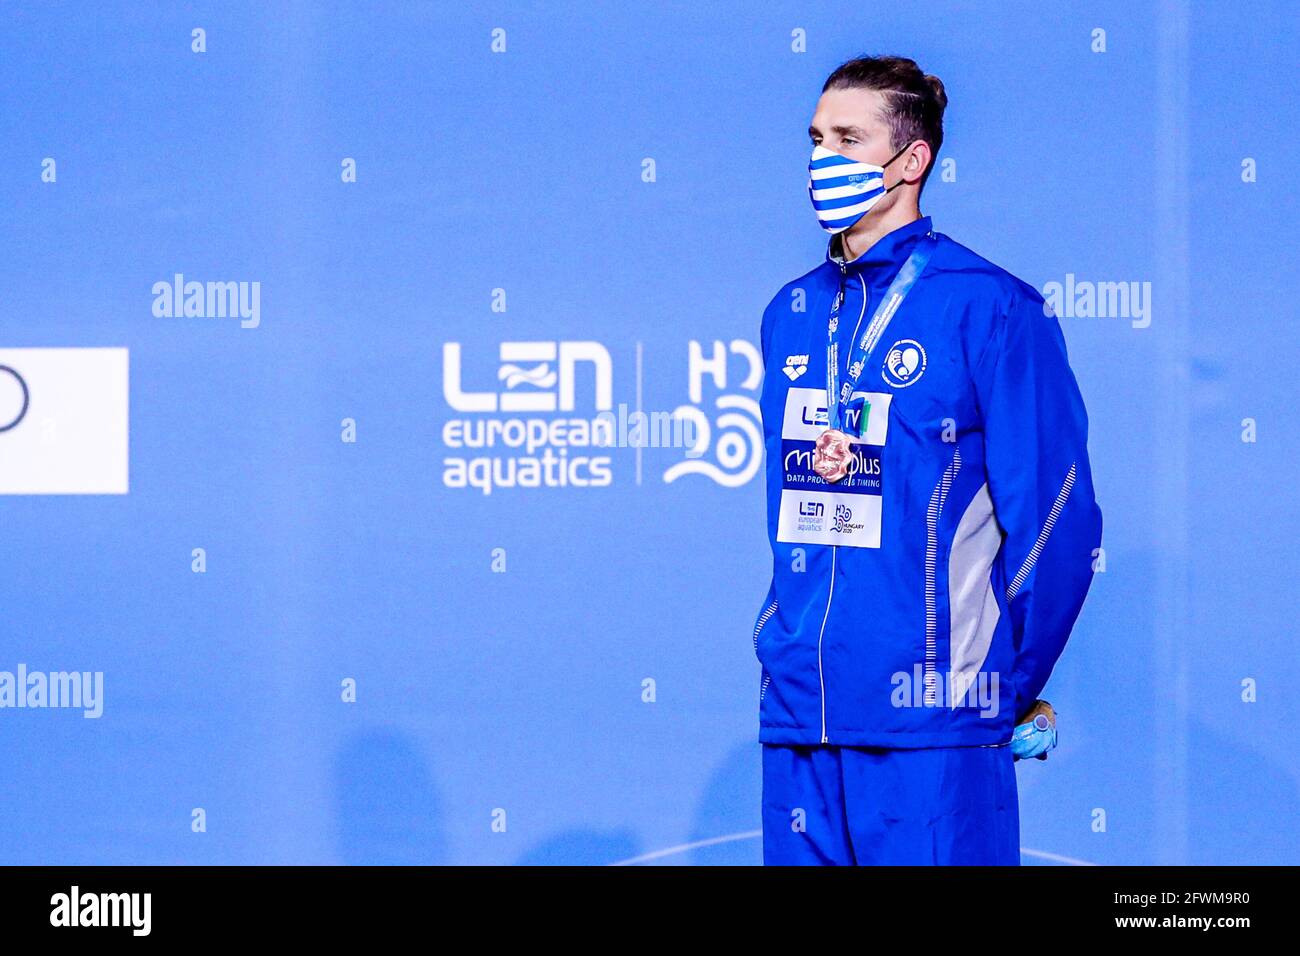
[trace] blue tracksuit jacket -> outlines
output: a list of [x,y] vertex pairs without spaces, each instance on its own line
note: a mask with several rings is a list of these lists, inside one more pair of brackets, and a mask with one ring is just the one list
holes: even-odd
[[766,454],[767,520],[773,558],[773,577],[753,628],[755,652],[762,665],[760,700],[761,742],[914,748],[1006,744],[1017,720],[1039,695],[1069,636],[1091,581],[1102,528],[1087,453],[1087,418],[1060,327],[1035,289],[940,233],[931,261],[884,331],[861,373],[853,401],[869,403],[850,476],[832,486],[811,471],[812,445],[826,425],[827,322],[832,301],[843,284],[838,334],[840,365],[917,241],[933,228],[928,216],[889,233],[852,263],[842,260],[838,235],[831,238],[824,263],[780,289],[763,313],[761,339],[765,370],[761,399]]

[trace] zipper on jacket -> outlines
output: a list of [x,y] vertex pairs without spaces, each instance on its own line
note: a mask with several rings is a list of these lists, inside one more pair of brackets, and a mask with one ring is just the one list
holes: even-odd
[[819,680],[821,695],[821,743],[825,744],[829,742],[827,733],[826,714],[825,687],[822,660],[822,642],[833,596],[836,563],[838,545],[832,545],[832,566],[826,607],[819,635],[818,648],[818,658]]
[[[821,702],[821,744],[829,743],[826,719],[826,701],[822,651],[822,646],[825,628],[831,606],[833,595],[838,546],[832,544],[832,564],[827,602],[818,639],[818,665]],[[847,273],[847,264],[841,238],[841,258],[838,263],[840,274],[837,306],[842,306],[845,295],[845,280]],[[830,409],[826,409],[829,417]]]

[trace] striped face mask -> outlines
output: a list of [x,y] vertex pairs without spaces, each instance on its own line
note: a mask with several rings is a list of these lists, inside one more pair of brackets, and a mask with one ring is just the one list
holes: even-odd
[[912,143],[908,143],[882,166],[861,162],[819,145],[814,147],[809,164],[808,192],[818,219],[823,229],[833,235],[848,229],[880,201],[889,190],[884,185],[884,169],[904,152]]

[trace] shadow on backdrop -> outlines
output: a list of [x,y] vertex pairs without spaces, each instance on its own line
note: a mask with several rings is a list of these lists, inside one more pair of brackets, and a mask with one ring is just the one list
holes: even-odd
[[390,729],[375,729],[358,734],[339,749],[334,766],[339,850],[343,863],[353,865],[402,865],[441,864],[447,862],[446,838],[442,827],[442,802],[436,791],[429,766],[411,737]]
[[[714,772],[704,790],[693,820],[690,843],[757,830],[761,828],[761,745],[755,740],[747,740],[735,746]],[[757,836],[689,850],[685,861],[693,865],[762,865],[761,841]]]
[[1188,718],[1188,864],[1197,865],[1293,865],[1300,850],[1300,795],[1296,782],[1285,767],[1262,750],[1244,745],[1241,740],[1227,738],[1196,718]]
[[597,866],[631,858],[642,852],[634,832],[626,828],[604,832],[590,830],[573,830],[555,835],[528,851],[516,861],[518,865],[564,865]]

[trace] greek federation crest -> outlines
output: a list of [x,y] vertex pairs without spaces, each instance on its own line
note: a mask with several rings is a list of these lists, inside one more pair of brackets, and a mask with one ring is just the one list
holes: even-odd
[[899,388],[910,386],[920,379],[926,369],[927,357],[924,349],[916,340],[904,339],[895,343],[886,354],[882,370],[882,378],[887,384]]

